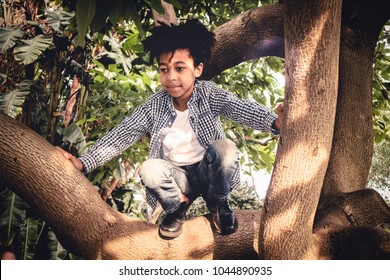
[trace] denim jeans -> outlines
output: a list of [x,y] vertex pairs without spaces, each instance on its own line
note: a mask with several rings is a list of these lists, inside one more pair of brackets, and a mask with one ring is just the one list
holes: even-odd
[[233,176],[239,169],[239,151],[233,142],[227,139],[220,139],[211,144],[206,150],[202,160],[199,162],[191,165],[178,167],[167,161],[162,159],[151,159],[144,162],[141,167],[140,174],[143,184],[156,198],[167,213],[173,213],[180,205],[180,198],[181,192],[189,198],[191,204],[197,197],[202,196],[207,202],[213,200],[226,200],[228,195],[231,190],[231,180]]

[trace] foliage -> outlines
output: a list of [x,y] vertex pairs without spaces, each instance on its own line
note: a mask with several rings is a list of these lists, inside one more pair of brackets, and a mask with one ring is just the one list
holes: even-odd
[[9,28],[4,28],[0,29],[0,45],[1,53],[4,54],[7,50],[11,48],[21,39],[24,34],[19,28],[7,27]]
[[86,152],[86,142],[83,133],[80,128],[81,127],[77,126],[74,122],[67,127],[65,128],[59,128],[58,131],[59,134],[62,135],[62,140],[65,143],[69,144],[69,150],[74,145],[77,151],[80,156]]
[[78,28],[78,33],[75,39],[75,47],[79,46],[84,47],[85,45],[85,38],[87,34],[88,28],[92,21],[95,15],[96,4],[96,0],[86,0],[82,1],[77,1],[76,12],[76,21]]
[[18,259],[26,260],[31,259],[64,259],[74,257],[61,247],[54,234],[45,222],[19,197],[7,189],[3,189],[0,193],[1,203],[1,209],[5,209],[1,213],[1,219],[0,226],[1,236],[0,243],[1,247],[9,248],[13,251]]
[[374,70],[373,97],[373,111],[375,144],[374,149],[374,154],[370,172],[368,186],[377,190],[385,200],[390,201],[390,145],[390,76],[390,19],[383,28],[376,47]]
[[66,11],[61,7],[60,7],[56,10],[52,9],[48,9],[46,12],[47,20],[48,25],[56,32],[61,33],[63,33],[67,27],[71,24],[72,20],[75,15],[75,13],[71,11]]
[[28,80],[24,80],[17,84],[16,84],[15,88],[10,92],[6,93],[2,93],[0,96],[0,110],[9,115],[15,117],[21,112],[23,103],[24,103],[26,97],[30,92],[30,88],[35,84],[34,81]]
[[52,42],[51,38],[44,38],[43,35],[37,35],[37,36],[31,39],[27,40],[20,40],[20,42],[24,44],[14,48],[14,56],[16,61],[20,61],[24,64],[26,65],[31,63],[35,61],[42,53],[44,51],[49,47],[50,47]]
[[383,198],[390,202],[390,167],[389,169],[390,163],[390,142],[386,141],[382,141],[382,142],[375,145],[374,151],[374,155],[369,178],[368,187],[374,188],[381,194]]
[[375,142],[379,143],[383,141],[390,141],[390,91],[390,22],[389,20],[383,28],[376,48],[375,56],[374,73],[373,96],[374,128],[375,138]]

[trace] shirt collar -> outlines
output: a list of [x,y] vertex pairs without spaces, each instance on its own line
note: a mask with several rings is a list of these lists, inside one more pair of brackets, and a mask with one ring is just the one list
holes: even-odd
[[[200,84],[198,80],[196,79],[194,83],[194,87],[193,92],[189,101],[188,102],[188,103],[189,108],[191,104],[196,103],[196,102],[198,99],[198,93]],[[173,103],[173,98],[169,95],[167,91],[164,90],[167,96],[168,104],[168,108],[170,112],[173,116],[177,116],[176,115],[175,109]]]
[[194,87],[193,92],[189,101],[188,104],[189,105],[196,102],[198,98],[199,83],[200,82],[196,79],[194,83]]

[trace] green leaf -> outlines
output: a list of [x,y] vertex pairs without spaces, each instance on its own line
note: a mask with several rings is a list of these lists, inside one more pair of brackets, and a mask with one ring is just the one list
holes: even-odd
[[112,8],[112,4],[110,2],[106,1],[99,1],[98,5],[96,5],[95,15],[90,25],[91,30],[93,33],[98,32],[105,26],[110,13]]
[[136,26],[141,36],[144,36],[144,32],[143,30],[141,21],[140,16],[137,10],[135,3],[132,2],[134,1],[130,1],[129,6],[129,11],[131,19],[132,19]]
[[76,6],[76,21],[78,29],[78,34],[76,38],[75,39],[75,46],[78,47],[76,46],[84,47],[85,45],[85,37],[87,33],[89,25],[91,24],[93,19],[95,15],[96,4],[96,0],[78,0]]
[[16,29],[12,27],[7,27],[5,28],[0,28],[0,46],[1,54],[4,54],[7,50],[11,48],[23,37],[24,33],[24,32],[17,28]]
[[182,7],[181,3],[176,0],[167,0],[164,2],[166,2],[173,5],[174,7],[178,9],[182,9]]
[[36,247],[38,239],[39,233],[39,225],[40,221],[36,219],[26,216],[25,224],[21,227],[21,236],[23,239],[22,243],[23,247],[22,259],[25,260],[30,260],[34,259],[36,251]]
[[13,117],[16,117],[22,109],[23,108],[21,108],[24,102],[26,97],[30,92],[30,87],[36,82],[29,80],[24,80],[14,88],[11,92],[3,94],[0,95],[0,111],[1,111]]
[[22,227],[26,221],[26,210],[28,206],[22,199],[8,189],[6,189],[0,193],[1,203],[1,218],[0,225],[1,237],[0,242],[5,246],[11,245],[20,233]]
[[20,41],[24,43],[24,45],[16,47],[14,50],[15,58],[15,60],[20,61],[24,64],[27,65],[35,61],[42,53],[44,51],[50,46],[52,45],[52,38],[46,38],[45,39],[43,35],[37,35],[37,36],[29,40],[22,40]]
[[147,0],[149,1],[145,1],[150,5],[151,8],[160,14],[165,15],[165,11],[162,5],[161,0]]
[[74,123],[72,123],[66,128],[62,130],[63,139],[64,143],[66,141],[70,143],[71,145],[75,145],[79,154],[80,155],[81,155],[85,152],[86,142],[82,131],[79,126]]
[[104,51],[103,50],[102,55],[104,54],[113,59],[114,59],[117,64],[121,64],[126,74],[129,73],[132,67],[132,63],[131,59],[127,55],[123,53],[122,48],[124,47],[122,47],[125,42],[125,41],[120,42],[122,43],[118,43],[112,35],[110,32],[109,36],[104,35],[103,39],[109,42],[112,51]]
[[61,8],[57,10],[49,10],[46,12],[49,26],[51,26],[55,31],[60,32],[62,33],[66,27],[70,24],[70,20],[74,17],[75,13],[73,12],[69,12],[65,11]]

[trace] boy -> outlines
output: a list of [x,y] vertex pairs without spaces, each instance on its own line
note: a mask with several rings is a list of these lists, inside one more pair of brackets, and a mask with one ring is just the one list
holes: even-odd
[[212,47],[215,41],[214,34],[197,20],[190,20],[183,24],[170,26],[162,25],[153,29],[152,34],[144,42],[144,48],[151,53],[151,60],[157,58],[162,89],[153,95],[144,103],[135,109],[131,115],[123,120],[121,124],[108,133],[91,147],[86,154],[77,159],[69,154],[63,153],[78,169],[86,173],[116,156],[129,147],[147,133],[151,135],[151,142],[148,160],[141,165],[140,176],[143,184],[146,188],[149,213],[154,211],[158,201],[167,214],[159,227],[159,234],[166,238],[175,238],[181,234],[186,210],[197,197],[202,196],[212,216],[214,226],[221,235],[233,234],[238,228],[238,222],[226,199],[230,191],[239,184],[239,152],[234,143],[226,138],[218,116],[223,116],[241,124],[260,130],[275,133],[279,132],[282,120],[282,105],[278,109],[278,117],[269,109],[253,101],[239,99],[231,93],[219,88],[213,82],[197,80],[202,74],[204,62],[210,57]]

